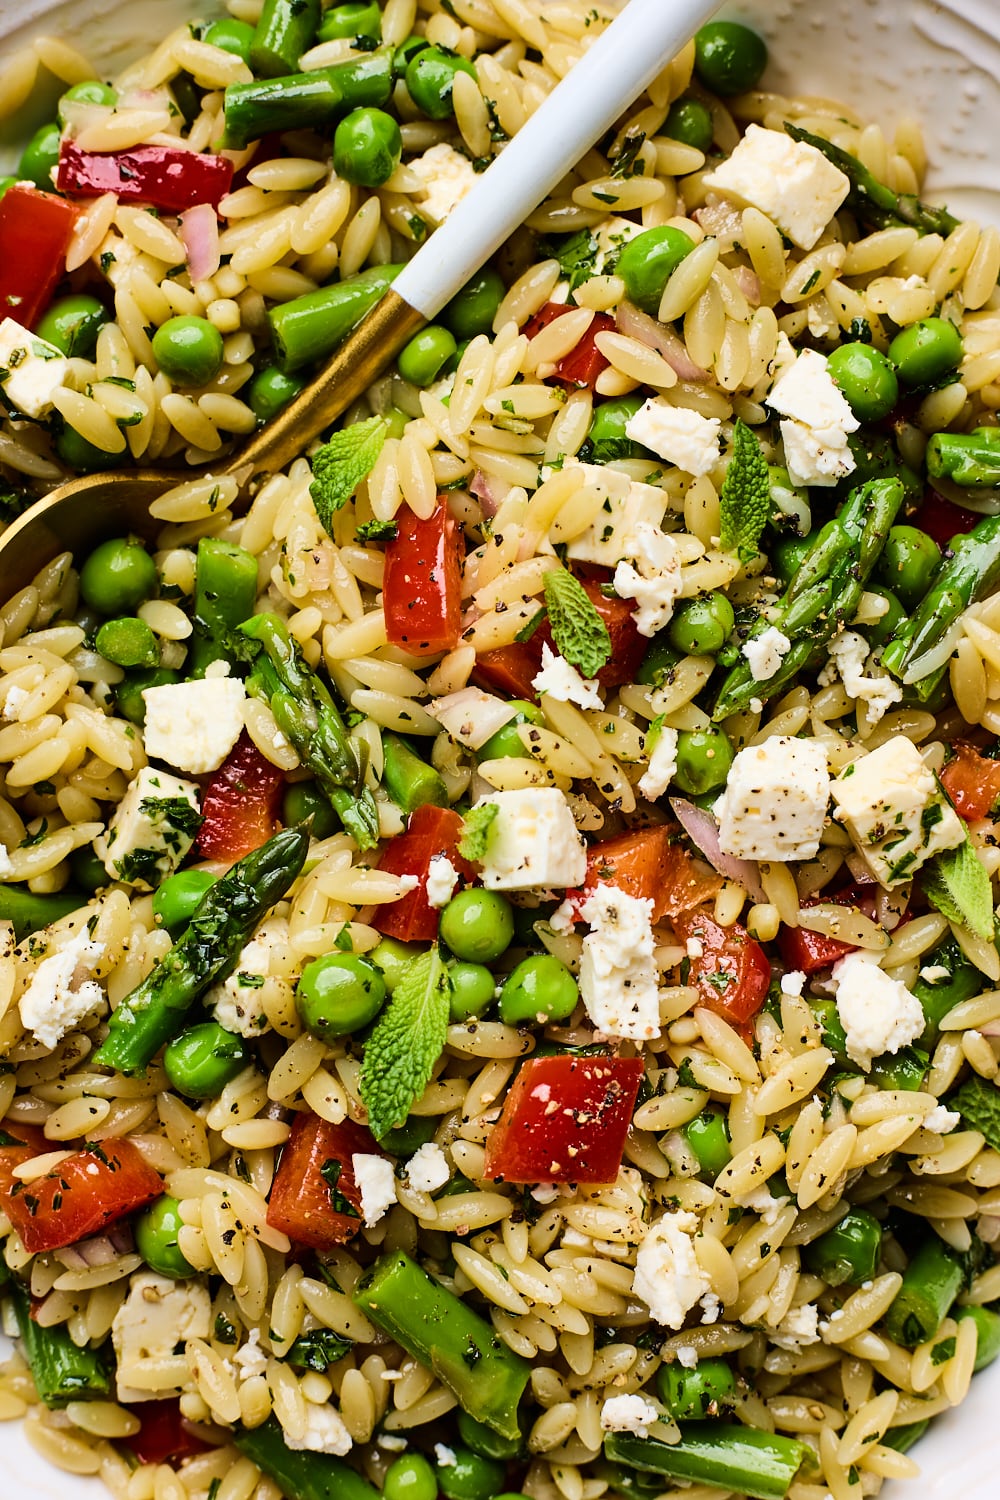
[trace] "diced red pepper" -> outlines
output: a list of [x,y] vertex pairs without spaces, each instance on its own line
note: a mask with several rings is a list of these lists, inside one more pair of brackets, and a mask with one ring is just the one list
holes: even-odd
[[156,145],[142,145],[111,153],[85,152],[71,141],[63,140],[55,179],[59,191],[75,196],[93,197],[112,192],[122,201],[148,204],[173,215],[199,204],[207,203],[217,208],[220,201],[230,190],[234,166],[228,157]]
[[581,892],[567,892],[567,899],[582,905],[588,892],[598,883],[614,884],[629,895],[653,901],[652,920],[674,916],[702,905],[716,894],[722,882],[717,874],[700,870],[691,855],[674,839],[672,829],[666,824],[646,829],[638,829],[592,844],[588,852],[586,882]]
[[142,1464],[176,1463],[207,1450],[211,1445],[188,1431],[181,1413],[178,1397],[129,1403],[128,1409],[141,1423],[138,1433],[121,1440]]
[[969,532],[982,519],[981,515],[958,505],[940,494],[932,488],[928,488],[917,512],[911,519],[911,523],[933,538],[940,546],[945,546],[953,536]]
[[506,1097],[500,1118],[487,1136],[484,1178],[515,1183],[561,1182],[608,1183],[617,1178],[644,1065],[639,1058],[560,1056],[527,1059],[520,1069]]
[[390,840],[381,854],[377,868],[390,873],[417,877],[418,885],[396,901],[376,906],[370,923],[385,936],[404,941],[434,941],[438,933],[440,911],[430,904],[427,895],[427,881],[431,858],[444,853],[467,882],[474,879],[474,868],[457,853],[457,842],[462,832],[462,818],[451,809],[424,804],[412,812],[405,832]]
[[702,912],[684,912],[673,918],[674,929],[682,943],[694,939],[701,945],[701,953],[689,958],[688,983],[699,990],[702,1004],[736,1026],[748,1022],[760,1011],[768,992],[771,974],[769,961],[763,949],[739,923],[725,928]]
[[453,649],[458,643],[461,627],[461,570],[463,553],[462,534],[442,494],[431,516],[422,520],[405,504],[396,515],[397,535],[386,544],[383,586],[383,607],[389,643],[420,657]]
[[958,814],[967,821],[973,822],[988,816],[1000,798],[1000,761],[983,756],[970,743],[959,741],[954,746],[954,754],[944,767],[940,777],[942,784]]
[[[809,975],[830,967],[849,953],[856,951],[856,946],[803,927],[791,928],[783,926],[779,932],[778,945],[784,965],[791,970],[799,970]],[[871,918],[875,915],[875,888],[850,885],[837,892],[825,892],[821,899],[849,907],[855,907]],[[820,898],[802,900],[801,907],[806,908]]]
[[332,1249],[350,1240],[362,1226],[360,1189],[354,1176],[353,1159],[354,1154],[381,1155],[380,1148],[368,1129],[348,1119],[334,1125],[311,1112],[297,1114],[282,1153],[269,1198],[266,1222],[296,1242],[320,1251]]
[[534,648],[531,641],[495,648],[478,653],[472,679],[478,686],[505,696],[532,701],[538,696],[532,682],[540,667],[540,648]]
[[127,1214],[144,1207],[163,1193],[163,1180],[127,1139],[111,1139],[88,1144],[58,1164],[50,1173],[29,1183],[11,1180],[9,1154],[18,1149],[29,1151],[26,1160],[40,1153],[29,1148],[3,1148],[8,1158],[8,1170],[0,1184],[0,1203],[28,1253],[39,1253],[68,1246],[98,1233]]
[[0,320],[8,316],[30,329],[47,308],[58,283],[65,273],[65,257],[78,212],[76,207],[51,193],[41,191],[24,183],[14,183],[0,200]]
[[[615,330],[615,319],[608,314],[597,312],[587,331],[577,344],[556,363],[551,380],[575,388],[589,387],[593,391],[598,377],[609,365],[609,360],[597,348],[595,340],[598,333]],[[575,305],[548,302],[524,326],[523,332],[531,337],[561,315],[576,310]]]
[[264,757],[244,731],[222,766],[211,777],[204,791],[202,802],[203,821],[194,846],[201,858],[233,862],[259,847],[277,831],[285,781],[284,773]]

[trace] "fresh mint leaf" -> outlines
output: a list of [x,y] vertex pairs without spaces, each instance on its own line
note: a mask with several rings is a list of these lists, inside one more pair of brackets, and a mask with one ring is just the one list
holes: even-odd
[[380,520],[374,519],[357,526],[355,535],[357,540],[364,541],[393,540],[398,534],[398,524],[393,520]]
[[585,678],[593,678],[610,659],[612,653],[610,637],[604,622],[579,581],[564,569],[554,569],[544,575],[544,592],[553,638],[557,649],[567,662],[578,668]]
[[370,473],[381,452],[388,429],[385,420],[378,415],[335,432],[327,443],[320,447],[311,459],[313,478],[310,489],[318,517],[326,530],[330,532],[333,515],[350,500],[358,486]]
[[559,236],[539,241],[538,252],[544,257],[554,258],[558,262],[563,279],[568,280],[570,293],[594,274],[599,247],[597,241],[588,229],[583,229],[567,236]]
[[949,1106],[958,1111],[967,1126],[982,1133],[988,1146],[1000,1151],[1000,1090],[994,1084],[976,1075],[969,1078],[948,1101]]
[[342,1337],[330,1329],[320,1328],[301,1335],[294,1341],[285,1358],[286,1362],[293,1367],[322,1373],[349,1353],[353,1346],[351,1341]]
[[720,493],[721,523],[720,544],[723,551],[738,552],[749,559],[757,554],[759,540],[770,514],[770,483],[768,466],[756,436],[744,422],[738,419],[735,424],[733,453]]
[[492,826],[500,810],[496,803],[487,801],[472,808],[464,817],[462,833],[457,843],[457,851],[465,859],[474,863],[482,863],[485,858]]
[[368,1126],[378,1140],[392,1129],[404,1123],[413,1104],[425,1090],[445,1043],[448,1023],[451,982],[437,944],[412,962],[376,1023],[366,1045],[360,1077],[360,1092],[368,1112]]
[[949,920],[967,927],[978,937],[990,942],[994,935],[994,919],[990,878],[967,836],[962,845],[937,855],[923,870],[921,880],[924,893],[928,901]]

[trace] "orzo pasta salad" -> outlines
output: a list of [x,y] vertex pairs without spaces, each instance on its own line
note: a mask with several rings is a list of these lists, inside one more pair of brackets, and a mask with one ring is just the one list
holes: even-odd
[[58,555],[0,609],[0,1269],[3,1323],[15,1350],[0,1374],[0,1408],[55,1465],[101,1477],[116,1500],[482,1500],[740,1496],[847,1500],[918,1472],[907,1450],[1000,1351],[1000,967],[995,918],[1000,792],[1000,235],[923,202],[920,131],[903,121],[892,139],[832,101],[767,93],[764,41],[736,23],[711,23],[326,438],[240,503],[235,481],[212,470],[239,437],[279,411],[610,18],[583,0],[230,1],[226,16],[186,26],[113,81],[51,36],[12,62],[0,96],[15,111],[44,74],[63,81],[57,119],[34,137],[0,203],[0,465],[11,515],[68,474],[138,461],[193,469],[154,503],[148,535],[99,537],[85,556]]

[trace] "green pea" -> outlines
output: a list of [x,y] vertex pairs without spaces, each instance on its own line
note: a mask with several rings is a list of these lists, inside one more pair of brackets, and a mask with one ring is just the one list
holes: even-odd
[[423,1454],[415,1452],[402,1454],[389,1466],[382,1480],[382,1500],[437,1500],[438,1487],[433,1466]]
[[897,369],[900,380],[907,386],[920,386],[937,381],[956,368],[962,360],[964,348],[962,338],[954,324],[940,317],[931,317],[919,321],[901,330],[890,343],[888,357]]
[[223,17],[214,21],[206,28],[202,39],[209,44],[239,57],[249,65],[250,50],[253,42],[255,28],[247,23],[230,17]]
[[452,94],[455,74],[461,70],[476,79],[475,67],[465,59],[431,45],[416,53],[407,66],[405,77],[406,87],[416,108],[431,119],[444,119],[454,115]]
[[526,700],[510,700],[509,706],[516,710],[511,719],[491,736],[476,753],[479,761],[507,758],[531,758],[518,732],[518,727],[525,724],[540,725],[543,721],[542,712],[536,705]]
[[594,463],[607,463],[615,460],[641,457],[646,450],[627,436],[626,425],[645,402],[642,395],[628,395],[622,397],[605,400],[595,407],[587,435],[588,455]]
[[274,366],[268,366],[258,371],[251,380],[247,392],[248,403],[259,421],[265,422],[276,416],[306,385],[306,378],[293,374],[288,374]]
[[65,127],[72,111],[66,112],[66,105],[77,103],[114,107],[118,97],[116,90],[97,79],[91,79],[71,86],[60,98],[57,110],[59,125]]
[[690,795],[702,795],[724,786],[733,761],[732,747],[725,733],[719,728],[711,727],[700,731],[680,731],[678,735],[677,760],[674,782],[684,792]]
[[716,1416],[733,1408],[736,1394],[736,1378],[724,1358],[701,1359],[695,1368],[687,1369],[678,1362],[661,1365],[657,1373],[657,1391],[672,1417],[678,1421],[699,1420]]
[[481,334],[491,333],[495,316],[507,290],[503,279],[498,272],[489,266],[485,266],[474,275],[445,306],[440,314],[441,320],[458,341],[469,340]]
[[329,1041],[362,1029],[378,1014],[385,1002],[387,993],[385,981],[378,967],[367,959],[355,954],[335,952],[323,955],[306,966],[296,986],[296,1005],[304,1026],[319,1039]]
[[165,1194],[138,1216],[133,1225],[136,1248],[150,1269],[160,1275],[175,1279],[182,1279],[196,1274],[194,1268],[180,1250],[178,1244],[178,1234],[184,1223],[180,1213],[180,1205],[175,1197]]
[[681,658],[669,643],[669,627],[655,634],[636,672],[636,682],[642,685],[660,687]]
[[446,1500],[491,1500],[505,1479],[505,1466],[503,1462],[485,1457],[462,1445],[457,1444],[453,1446],[454,1461],[438,1465],[436,1473],[438,1488]]
[[484,1458],[500,1461],[508,1461],[517,1458],[524,1449],[520,1438],[509,1438],[503,1437],[485,1424],[475,1419],[463,1410],[459,1410],[457,1421],[459,1436],[468,1449]]
[[722,592],[716,591],[707,595],[684,601],[676,608],[668,629],[670,643],[684,655],[713,654],[718,652],[734,628],[735,616],[731,603]]
[[663,292],[670,277],[682,261],[696,247],[690,237],[681,230],[668,225],[645,230],[628,241],[623,248],[617,262],[616,273],[624,281],[628,298],[648,314],[657,316]]
[[156,568],[152,558],[139,542],[125,538],[114,538],[102,543],[89,554],[80,572],[80,592],[85,604],[98,613],[107,616],[114,616],[135,609],[154,595],[157,581]]
[[450,1000],[450,1018],[453,1023],[459,1023],[480,1015],[492,1004],[495,996],[495,980],[490,970],[480,963],[456,962],[449,967],[452,988]]
[[333,159],[335,170],[341,178],[356,185],[375,187],[385,183],[399,164],[402,154],[402,138],[398,122],[386,111],[373,107],[364,107],[353,110],[340,121],[335,129]]
[[686,96],[677,100],[671,105],[662,131],[669,138],[687,144],[704,153],[708,151],[712,143],[714,132],[714,125],[711,112],[701,101]]
[[341,825],[328,799],[315,782],[303,781],[288,785],[283,796],[282,821],[288,828],[312,819],[312,836],[318,840],[326,839],[338,831]]
[[501,893],[470,887],[454,896],[440,912],[440,937],[457,959],[478,963],[488,963],[500,956],[510,944],[515,929],[510,904]]
[[103,863],[97,855],[92,846],[87,845],[75,850],[70,858],[73,883],[88,893],[93,893],[109,884],[109,878]]
[[770,551],[771,563],[777,578],[786,585],[797,571],[806,553],[812,544],[813,538],[794,535],[786,535],[779,538]]
[[217,876],[206,870],[188,869],[176,872],[165,879],[153,894],[152,903],[154,923],[174,935],[182,931],[193,917],[206,893],[216,882]]
[[855,415],[863,422],[878,422],[892,411],[898,401],[898,381],[895,369],[886,355],[871,345],[860,343],[846,343],[834,350],[828,358],[828,372],[839,387]]
[[113,618],[101,626],[95,637],[96,648],[100,655],[113,664],[126,668],[148,668],[157,666],[161,657],[157,638],[143,619],[131,616]]
[[905,618],[907,613],[896,594],[888,589],[869,586],[868,591],[884,598],[888,604],[888,609],[874,624],[863,627],[872,648],[883,644],[892,637]]
[[97,298],[83,294],[76,294],[60,299],[51,306],[36,326],[35,331],[39,337],[51,343],[67,356],[88,358],[92,356],[100,328],[108,319],[107,310]]
[[147,688],[176,683],[181,680],[180,674],[177,670],[159,667],[149,670],[143,670],[129,673],[114,689],[117,712],[132,723],[142,726],[145,722],[146,708],[142,693]]
[[18,167],[18,179],[24,181],[30,181],[43,191],[55,192],[52,170],[57,166],[60,152],[61,132],[59,124],[53,121],[41,126],[30,139],[21,156]]
[[130,459],[127,447],[117,454],[112,454],[90,442],[64,421],[55,439],[55,451],[65,466],[80,475],[116,468]]
[[204,385],[213,380],[221,367],[224,355],[222,335],[216,327],[206,319],[192,315],[179,315],[169,319],[158,328],[151,341],[154,355],[161,371],[173,381],[183,385]]
[[499,1010],[502,1023],[511,1026],[541,1024],[568,1019],[575,1008],[579,995],[577,983],[569,969],[552,954],[531,955],[517,965],[504,982],[499,999]]
[[457,347],[455,339],[448,329],[438,324],[431,324],[421,330],[406,344],[397,357],[397,367],[402,378],[418,388],[427,388],[437,379],[443,367],[454,354]]
[[725,1115],[718,1109],[707,1109],[683,1126],[682,1133],[688,1145],[698,1160],[701,1171],[713,1180],[728,1163],[732,1156],[728,1123]]
[[382,33],[380,8],[375,0],[354,0],[354,3],[347,3],[335,6],[325,13],[318,32],[318,40],[322,42],[342,38],[353,39],[362,35],[380,41]]
[[766,44],[760,35],[746,26],[730,21],[714,21],[703,26],[695,36],[695,68],[699,78],[707,88],[722,96],[743,93],[756,87],[767,65],[768,53]]
[[396,986],[405,975],[412,961],[426,951],[426,947],[418,943],[407,943],[391,938],[382,938],[375,948],[369,951],[366,956],[381,972],[387,991],[391,994]]
[[905,610],[912,611],[922,600],[942,559],[941,549],[933,539],[919,528],[901,523],[890,528],[876,571],[877,579],[897,595]]
[[0,176],[0,198],[1,200],[9,189],[17,183],[17,177],[12,175]]
[[393,74],[397,79],[404,78],[407,68],[414,57],[420,52],[426,49],[430,44],[424,36],[411,35],[402,42],[395,50],[393,57]]
[[438,1121],[433,1117],[424,1117],[411,1115],[402,1126],[395,1127],[380,1138],[380,1145],[392,1155],[408,1157],[433,1138]]
[[249,1062],[249,1054],[243,1039],[212,1021],[206,1021],[186,1029],[166,1047],[163,1057],[164,1070],[173,1088],[187,1097],[199,1099],[216,1097],[222,1090]]

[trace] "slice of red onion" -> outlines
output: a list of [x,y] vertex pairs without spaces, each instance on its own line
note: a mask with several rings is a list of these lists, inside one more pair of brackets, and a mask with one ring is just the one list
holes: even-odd
[[683,798],[670,798],[670,806],[685,832],[697,849],[719,874],[742,885],[755,902],[767,902],[767,896],[762,885],[756,862],[738,858],[723,851],[720,844],[718,824],[712,815]]
[[626,300],[621,303],[616,313],[616,321],[620,332],[656,350],[674,370],[681,380],[701,383],[709,381],[710,374],[692,360],[684,344],[673,331]]
[[214,275],[220,264],[219,232],[216,211],[212,205],[207,203],[194,206],[179,215],[180,236],[187,252],[189,274],[192,281],[204,280]]
[[429,711],[451,737],[473,750],[477,750],[516,715],[517,709],[514,704],[474,687],[467,687],[436,699],[428,705]]
[[501,502],[493,487],[490,477],[481,469],[477,469],[469,485],[469,492],[479,500],[482,513],[485,519],[492,519],[496,514]]

